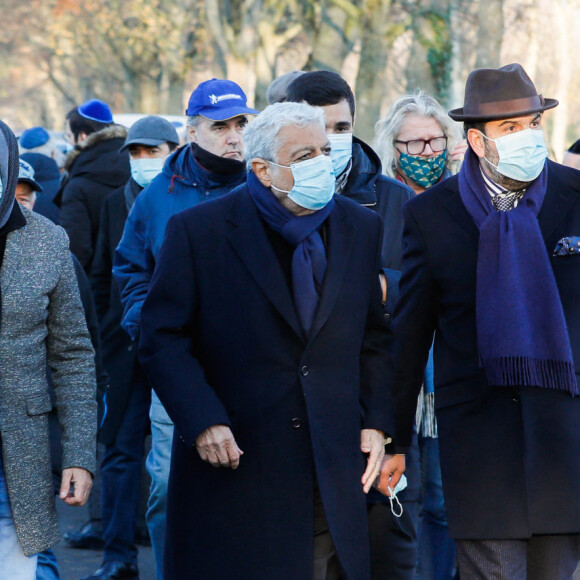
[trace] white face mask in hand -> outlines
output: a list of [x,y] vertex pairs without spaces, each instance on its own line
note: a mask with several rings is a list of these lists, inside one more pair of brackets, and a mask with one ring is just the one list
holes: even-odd
[[[393,490],[389,485],[388,489],[390,493],[389,500],[392,514],[399,519],[403,513],[403,507],[398,498],[397,494],[402,491],[407,487],[407,477],[403,474]],[[393,505],[396,501],[397,506]]]

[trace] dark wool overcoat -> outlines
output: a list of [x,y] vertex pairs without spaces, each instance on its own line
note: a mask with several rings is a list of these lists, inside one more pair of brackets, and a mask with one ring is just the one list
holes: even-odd
[[[419,388],[432,339],[435,331],[435,399],[443,481],[450,532],[455,539],[522,539],[534,534],[580,533],[580,399],[562,391],[529,387],[490,387],[478,362],[475,299],[479,232],[460,197],[457,177],[452,177],[410,201],[405,210],[404,256],[400,298],[395,317],[395,373],[393,379],[397,392],[397,435],[400,445],[409,444]],[[553,256],[554,249],[561,238],[580,236],[580,172],[549,162],[547,191],[538,219],[540,228],[558,287],[572,347],[577,377],[580,372],[580,255]]]
[[103,204],[96,247],[92,264],[90,280],[99,321],[100,334],[102,342],[102,356],[104,365],[108,374],[109,384],[105,400],[106,414],[99,427],[99,441],[105,444],[113,443],[122,420],[131,391],[136,359],[136,350],[131,339],[121,326],[123,310],[118,283],[113,278],[112,269],[114,252],[122,236],[128,212],[123,186],[109,195]]
[[[361,427],[391,431],[389,391],[383,387],[388,336],[382,312],[378,279],[382,220],[375,213],[341,196],[325,225],[327,268],[319,305],[309,340],[303,339],[288,282],[245,184],[227,196],[173,216],[142,314],[141,356],[146,372],[175,425],[167,516],[166,579],[296,580],[312,577],[314,484],[317,479],[334,543],[347,579],[370,579],[368,528],[361,478],[366,461],[360,450]],[[193,444],[203,430],[215,424],[229,424],[243,453],[238,470],[218,469],[201,460]]]

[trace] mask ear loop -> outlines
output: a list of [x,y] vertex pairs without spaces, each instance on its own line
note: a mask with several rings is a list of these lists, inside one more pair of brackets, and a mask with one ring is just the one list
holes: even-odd
[[[394,516],[398,518],[402,517],[403,511],[403,507],[398,498],[394,490],[388,485],[388,489],[390,493],[389,499],[391,511]],[[398,510],[396,512],[396,507],[394,503],[395,501],[398,506]]]
[[[493,163],[484,155],[483,159],[493,167],[494,167],[497,171],[499,166]],[[483,138],[489,141],[491,141],[495,143],[496,139],[493,139],[486,136],[483,132],[479,131],[478,131]]]

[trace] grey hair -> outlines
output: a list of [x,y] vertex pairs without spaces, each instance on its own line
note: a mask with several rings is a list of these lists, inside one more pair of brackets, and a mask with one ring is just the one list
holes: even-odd
[[186,141],[191,143],[192,142],[192,138],[188,131],[187,130],[188,127],[196,128],[199,124],[201,117],[201,115],[197,115],[193,116],[187,116],[186,121],[186,128],[185,135]]
[[186,126],[196,127],[199,123],[201,115],[196,115],[194,116],[187,116],[186,122]]
[[287,126],[294,126],[302,128],[314,123],[320,124],[325,129],[324,113],[320,107],[314,107],[304,103],[280,102],[267,107],[251,122],[245,127],[243,134],[246,164],[249,172],[254,158],[259,158],[269,161],[277,161],[277,156],[280,146],[277,136],[281,129]]
[[23,148],[19,143],[19,149],[20,153],[37,153],[42,154],[49,157],[52,157],[54,152],[57,147],[56,139],[51,135],[47,142],[37,147],[26,149],[28,148]]
[[266,98],[269,105],[279,102],[283,102],[286,101],[287,95],[287,90],[290,84],[298,77],[305,73],[305,71],[294,70],[278,77],[272,81],[267,90]]
[[373,145],[381,160],[383,168],[383,173],[391,177],[396,177],[397,163],[395,141],[401,131],[406,116],[410,114],[416,114],[421,116],[430,117],[436,120],[447,137],[447,167],[451,170],[451,153],[462,138],[458,124],[450,118],[435,98],[419,90],[413,94],[407,95],[400,98],[391,106],[384,118],[378,121],[375,126],[375,139]]

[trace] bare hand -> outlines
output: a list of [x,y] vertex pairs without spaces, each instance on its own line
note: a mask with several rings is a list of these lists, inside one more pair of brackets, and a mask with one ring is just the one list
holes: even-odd
[[389,489],[394,489],[398,483],[405,470],[405,456],[401,454],[395,455],[385,455],[382,461],[379,478],[375,485],[376,488],[382,493],[388,497],[391,495]]
[[368,452],[367,467],[362,477],[363,491],[367,494],[371,488],[373,483],[378,475],[382,460],[384,456],[384,442],[385,439],[383,431],[372,429],[363,429],[361,432],[361,451],[367,455]]
[[464,139],[458,143],[451,154],[451,159],[453,162],[457,162],[461,163],[463,160],[468,147],[467,141]]
[[234,469],[238,469],[240,458],[243,452],[238,446],[231,430],[227,425],[215,425],[205,430],[197,437],[195,445],[202,460],[209,462],[214,467],[228,467]]
[[67,505],[74,506],[83,506],[88,499],[93,482],[92,476],[90,472],[82,468],[73,467],[62,470],[62,475],[61,486],[59,496]]
[[385,274],[382,271],[379,275],[379,279],[381,287],[382,293],[382,302],[383,306],[386,302],[387,298],[387,282]]

